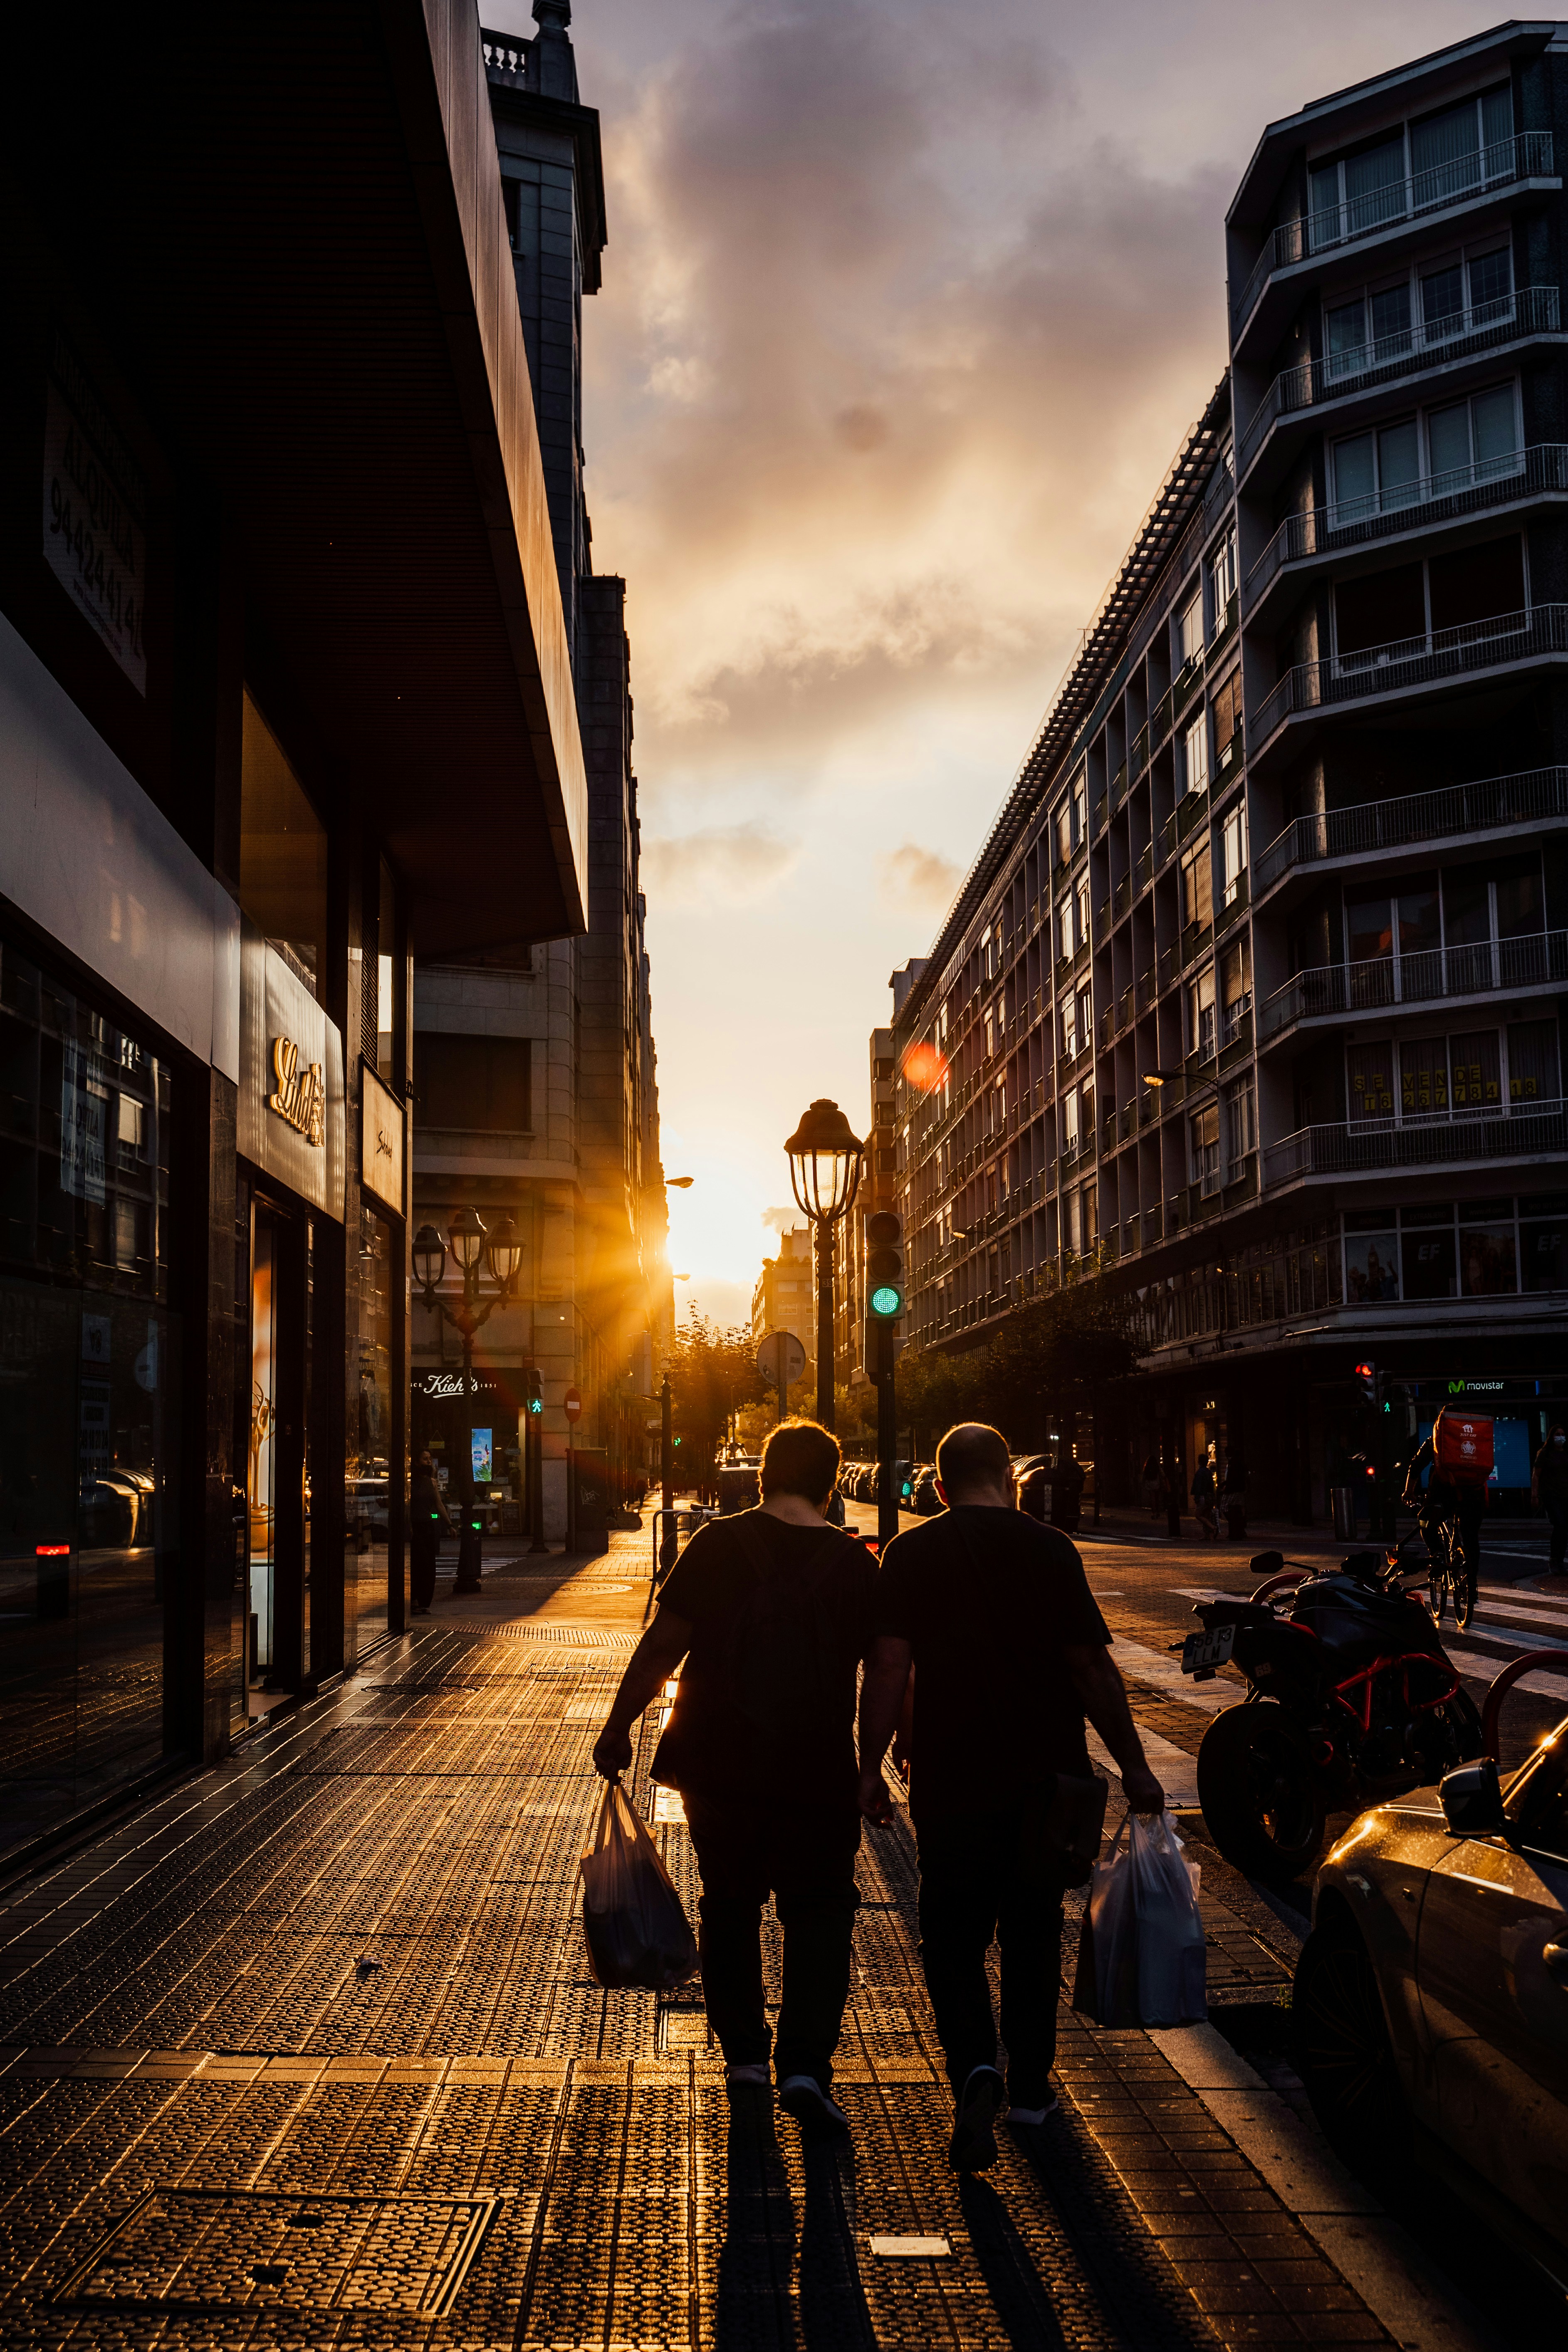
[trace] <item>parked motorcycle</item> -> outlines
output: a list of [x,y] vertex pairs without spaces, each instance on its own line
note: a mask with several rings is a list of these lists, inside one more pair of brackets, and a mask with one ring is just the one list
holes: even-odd
[[1444,1651],[1432,1614],[1405,1582],[1396,1551],[1361,1551],[1280,1592],[1272,1589],[1284,1563],[1278,1551],[1254,1557],[1251,1570],[1268,1580],[1252,1599],[1226,1598],[1195,1605],[1204,1628],[1183,1644],[1182,1668],[1196,1679],[1211,1679],[1220,1664],[1233,1661],[1248,1678],[1247,1698],[1211,1718],[1196,1759],[1198,1792],[1208,1832],[1227,1860],[1248,1875],[1283,1884],[1299,1876],[1318,1858],[1330,1810],[1356,1810],[1429,1783],[1481,1751],[1481,1717]]

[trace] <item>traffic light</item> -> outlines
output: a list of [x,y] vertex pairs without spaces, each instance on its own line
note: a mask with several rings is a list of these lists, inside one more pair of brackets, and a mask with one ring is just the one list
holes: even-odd
[[880,1211],[867,1213],[865,1221],[867,1316],[871,1325],[893,1323],[901,1317],[905,1305],[904,1280],[903,1221],[895,1212]]
[[531,1416],[542,1415],[542,1378],[539,1368],[531,1368],[527,1374],[526,1410]]
[[1363,1402],[1375,1408],[1377,1401],[1377,1376],[1375,1365],[1369,1361],[1360,1361],[1353,1367],[1353,1374]]

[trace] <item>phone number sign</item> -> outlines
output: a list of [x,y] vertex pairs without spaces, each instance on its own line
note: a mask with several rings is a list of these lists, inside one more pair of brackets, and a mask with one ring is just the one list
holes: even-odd
[[43,480],[43,551],[49,567],[138,693],[146,693],[143,613],[146,553],[144,525],[146,501],[142,475],[89,383],[68,352],[58,345],[48,383]]

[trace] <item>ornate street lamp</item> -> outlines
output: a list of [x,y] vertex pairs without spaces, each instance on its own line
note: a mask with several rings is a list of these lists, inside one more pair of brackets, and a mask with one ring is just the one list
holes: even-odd
[[[496,1308],[512,1299],[523,1249],[510,1214],[500,1214],[488,1228],[471,1206],[456,1213],[448,1228],[447,1244],[462,1278],[462,1300],[454,1302],[438,1295],[448,1249],[433,1225],[421,1225],[413,1240],[411,1254],[414,1275],[426,1299],[461,1336],[464,1402],[474,1394],[473,1339]],[[472,1457],[463,1465],[462,1483],[465,1498],[454,1592],[479,1592],[481,1569],[480,1528],[473,1495]],[[492,1297],[481,1298],[481,1264],[494,1287]]]
[[863,1148],[837,1103],[821,1097],[813,1102],[784,1147],[790,1160],[792,1185],[797,1204],[815,1228],[817,1284],[817,1419],[827,1430],[834,1428],[834,1227],[852,1205],[858,1188]]

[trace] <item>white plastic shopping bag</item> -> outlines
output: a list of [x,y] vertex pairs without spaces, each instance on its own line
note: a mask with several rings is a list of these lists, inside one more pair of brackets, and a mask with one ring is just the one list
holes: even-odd
[[1205,2019],[1205,1938],[1196,1899],[1195,1868],[1188,1864],[1169,1812],[1154,1817],[1129,1813],[1105,1861],[1095,1865],[1083,1929],[1075,2002],[1105,2026],[1167,2027]]

